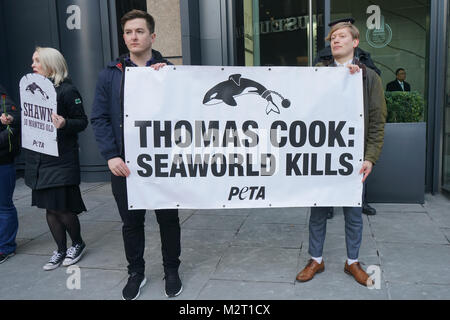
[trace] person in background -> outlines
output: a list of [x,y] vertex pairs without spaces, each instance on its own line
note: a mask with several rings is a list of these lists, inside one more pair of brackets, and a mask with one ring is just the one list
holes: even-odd
[[15,255],[16,247],[17,246],[15,241],[18,229],[18,220],[17,211],[13,202],[13,195],[16,179],[16,171],[14,161],[20,150],[20,139],[21,119],[19,110],[9,96],[4,88],[0,84],[0,92],[1,96],[0,105],[1,109],[0,140],[0,264],[5,262],[9,258]]
[[405,81],[406,79],[406,73],[405,69],[401,68],[400,68],[396,70],[396,80],[393,81],[388,83],[386,87],[386,91],[392,92],[397,91],[410,92],[411,90],[410,84]]
[[[85,251],[86,246],[81,236],[81,229],[78,214],[86,210],[79,187],[80,175],[78,133],[83,131],[88,125],[88,120],[84,110],[81,95],[68,77],[68,69],[65,59],[59,51],[53,48],[43,48],[37,47],[32,57],[32,66],[33,72],[46,77],[54,84],[57,96],[57,113],[51,115],[53,124],[57,130],[57,136],[59,156],[57,157],[26,150],[25,155],[25,182],[32,190],[32,205],[46,210],[46,219],[52,235],[57,245],[57,249],[43,269],[47,271],[55,269],[61,265],[68,266],[78,262]],[[72,240],[72,246],[68,249],[66,232]]]

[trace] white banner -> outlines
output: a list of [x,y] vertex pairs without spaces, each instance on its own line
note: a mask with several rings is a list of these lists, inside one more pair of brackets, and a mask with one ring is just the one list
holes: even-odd
[[57,97],[55,89],[51,81],[44,77],[38,74],[28,74],[20,80],[20,94],[22,113],[22,147],[33,151],[58,157],[57,132],[52,122],[51,113],[57,113]]
[[364,121],[362,74],[350,75],[347,68],[253,67],[226,67],[168,66],[158,71],[147,68],[127,68],[125,77],[124,114],[125,157],[132,174],[127,178],[128,202],[130,209],[150,209],[173,208],[198,209],[324,206],[360,206],[362,195],[362,176],[358,174],[363,164],[364,138]]

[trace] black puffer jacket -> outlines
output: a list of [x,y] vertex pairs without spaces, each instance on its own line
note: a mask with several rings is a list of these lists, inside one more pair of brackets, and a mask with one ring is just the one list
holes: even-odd
[[59,157],[50,156],[32,151],[26,150],[25,161],[25,181],[26,185],[35,190],[64,186],[75,185],[79,185],[80,179],[78,133],[84,130],[88,124],[88,120],[83,108],[81,97],[78,91],[69,79],[65,79],[56,89],[57,97],[57,114],[65,118],[66,122],[64,127],[57,130],[57,134]]
[[0,123],[0,165],[10,164],[14,162],[14,157],[19,153],[20,149],[20,141],[21,119],[20,108],[16,105],[14,103],[8,95],[5,89],[0,85],[0,115],[4,113],[3,104],[3,95],[7,96],[5,102],[6,112],[14,118],[13,122],[10,126],[11,132],[8,133],[7,126]]

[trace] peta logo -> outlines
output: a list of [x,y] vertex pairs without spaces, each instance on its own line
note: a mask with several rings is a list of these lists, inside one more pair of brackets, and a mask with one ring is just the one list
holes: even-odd
[[250,79],[242,78],[240,74],[235,74],[230,76],[228,80],[218,84],[209,90],[205,95],[203,101],[203,105],[214,105],[224,103],[230,106],[237,106],[236,97],[249,94],[257,95],[268,102],[267,103],[265,111],[268,116],[272,112],[280,115],[280,108],[274,101],[274,96],[278,96],[282,100],[281,104],[283,108],[290,108],[291,102],[276,92],[268,89],[259,83]]
[[241,201],[248,200],[265,200],[265,187],[263,186],[252,186],[248,187],[246,186],[242,188],[236,187],[231,187],[228,199],[228,201],[240,199]]
[[45,143],[40,141],[34,140],[33,141],[33,145],[32,143],[33,147],[34,147],[43,148],[41,149],[45,148]]

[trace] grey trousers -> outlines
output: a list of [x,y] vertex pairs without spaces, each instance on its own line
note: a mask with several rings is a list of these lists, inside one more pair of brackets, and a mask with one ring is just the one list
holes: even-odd
[[[354,260],[358,259],[360,246],[361,245],[363,228],[362,207],[344,207],[346,245],[348,258]],[[311,208],[311,212],[309,224],[309,254],[313,257],[322,257],[326,233],[327,217],[327,213],[330,208],[324,207],[319,208],[315,207]]]

